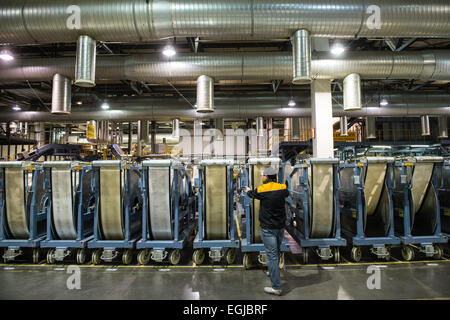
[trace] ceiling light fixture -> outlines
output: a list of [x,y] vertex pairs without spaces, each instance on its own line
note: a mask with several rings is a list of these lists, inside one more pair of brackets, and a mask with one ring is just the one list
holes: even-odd
[[162,53],[166,56],[168,57],[172,57],[172,56],[176,55],[176,51],[174,46],[170,43],[168,44],[164,47],[164,48]]
[[108,103],[106,102],[104,102],[101,106],[102,109],[104,110],[108,110],[110,107]]
[[387,100],[386,99],[382,99],[380,102],[381,107],[382,106],[385,106],[389,104]]
[[292,99],[288,102],[288,106],[291,107],[295,107],[296,106],[296,102]]
[[14,60],[14,59],[13,55],[8,51],[4,50],[0,52],[0,59],[2,59],[4,61],[10,61]]
[[333,55],[341,55],[345,50],[345,49],[342,45],[338,44],[337,44],[333,46],[330,51]]
[[21,107],[17,105],[16,105],[11,108],[15,111],[20,111],[21,109]]

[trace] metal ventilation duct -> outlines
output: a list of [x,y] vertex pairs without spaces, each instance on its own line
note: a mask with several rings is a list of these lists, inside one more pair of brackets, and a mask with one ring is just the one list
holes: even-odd
[[[355,38],[364,37],[372,38],[389,37],[447,37],[450,33],[450,22],[448,18],[450,10],[450,3],[446,0],[378,0],[370,2],[362,0],[340,0],[328,1],[306,0],[212,0],[204,1],[182,0],[124,0],[120,1],[82,0],[73,1],[69,0],[50,1],[2,0],[0,7],[0,19],[2,26],[0,42],[22,44],[75,42],[79,34],[86,34],[100,41],[123,42],[142,42],[173,37],[199,37],[217,39],[272,39],[287,38],[297,30],[306,29],[314,36]],[[420,22],[411,18],[420,16]]]
[[355,73],[352,73],[344,78],[343,85],[343,93],[344,97],[343,102],[344,102],[343,109],[346,111],[359,110],[362,108],[361,95],[361,79],[359,75]]
[[375,117],[367,117],[366,120],[366,139],[376,139],[376,128]]
[[262,117],[257,117],[256,120],[256,128],[257,136],[260,137],[264,137],[264,118]]
[[71,83],[69,79],[59,74],[55,74],[53,78],[52,93],[52,101],[51,114],[70,114],[71,110]]
[[207,113],[214,112],[214,85],[213,81],[215,81],[210,77],[205,75],[201,75],[197,80],[197,112],[202,113]]
[[430,128],[429,117],[428,115],[425,115],[421,116],[421,126],[422,136],[430,136]]
[[[224,129],[224,119],[222,118],[219,118],[215,119],[215,129],[219,131],[219,132],[216,132],[215,140],[219,141],[223,141],[223,135],[225,134]],[[218,133],[220,132],[220,134]]]
[[311,52],[310,35],[307,30],[299,30],[292,36],[293,60],[293,78],[292,82],[295,84],[306,84],[311,82]]
[[149,144],[150,143],[149,130],[149,121],[145,120],[146,121],[142,121],[141,126],[142,124],[141,133],[141,138],[145,144]]
[[448,127],[447,116],[445,115],[443,115],[438,118],[438,126],[439,134],[438,138],[448,138]]
[[341,116],[340,119],[340,136],[348,136],[348,121],[347,116]]
[[76,57],[75,72],[75,85],[83,87],[95,87],[96,57],[96,41],[89,37],[83,35],[78,38],[77,47]]
[[287,118],[285,119],[284,120],[284,141],[290,141],[292,137],[292,136],[293,118]]
[[176,118],[172,120],[172,137],[174,138],[178,138],[180,137],[180,133],[179,120],[180,119]]
[[[217,81],[224,80],[246,80],[269,81],[276,79],[291,82],[293,78],[293,67],[292,53],[286,52],[238,52],[234,53],[179,54],[169,60],[161,59],[160,55],[100,56],[96,62],[96,77],[100,80],[120,80],[143,81],[167,84],[167,80],[174,81],[193,81],[203,74],[207,74]],[[395,52],[386,51],[348,52],[342,57],[335,57],[325,52],[316,52],[312,53],[311,70],[314,79],[342,79],[351,74],[356,73],[360,75],[361,79],[409,79],[432,80],[450,80],[450,50],[437,51]],[[75,71],[75,58],[63,58],[47,59],[17,59],[9,63],[0,65],[0,81],[4,82],[27,81],[48,81],[56,73],[72,78]]]
[[[23,110],[19,112],[11,110],[2,112],[2,121],[45,121],[50,122],[83,121],[94,119],[116,121],[158,120],[169,121],[174,118],[185,120],[198,118],[250,119],[256,115],[269,118],[311,117],[311,108],[310,93],[296,94],[293,98],[298,102],[295,108],[286,108],[286,103],[290,99],[290,95],[257,94],[259,95],[215,97],[215,113],[200,114],[181,98],[162,98],[158,99],[133,97],[109,99],[110,109],[106,111],[99,109],[97,104],[74,106],[70,115],[52,115],[47,112]],[[337,102],[333,105],[333,116],[338,117],[346,115],[353,117],[379,116],[412,117],[418,117],[425,114],[438,116],[450,114],[450,94],[439,92],[434,93],[406,92],[399,93],[391,92],[386,92],[380,96],[379,92],[369,91],[363,94],[363,109],[346,113]],[[380,107],[379,103],[380,99],[386,99],[390,102],[388,107]],[[336,101],[342,101],[342,95],[333,95]]]

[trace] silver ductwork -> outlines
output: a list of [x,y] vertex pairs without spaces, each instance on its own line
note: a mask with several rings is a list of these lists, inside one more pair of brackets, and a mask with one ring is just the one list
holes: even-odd
[[[185,120],[199,118],[251,119],[256,115],[269,118],[311,117],[311,105],[310,94],[306,92],[302,95],[298,94],[293,97],[298,102],[296,108],[286,107],[291,95],[280,95],[265,94],[223,97],[219,96],[215,97],[215,112],[206,114],[197,113],[183,98],[162,98],[158,99],[134,97],[118,98],[109,100],[110,109],[105,111],[94,104],[90,105],[74,106],[70,115],[53,115],[47,112],[23,110],[19,112],[11,110],[2,112],[2,121],[45,121],[50,122],[83,121],[92,119],[116,121],[161,120],[169,121],[174,118]],[[386,92],[382,94],[373,91],[363,93],[363,109],[350,112],[344,111],[341,106],[342,96],[334,93],[333,116],[338,117],[346,115],[353,117],[380,116],[417,117],[425,114],[438,116],[450,114],[450,94],[440,92],[428,93],[412,92],[404,93]],[[382,98],[389,101],[389,105],[385,107],[380,107],[379,102]]]
[[343,94],[344,96],[343,103],[344,101],[343,108],[346,111],[360,110],[362,108],[361,95],[361,79],[359,74],[353,73],[344,78],[343,83]]
[[[66,0],[52,1],[2,0],[0,7],[0,19],[2,23],[0,42],[22,44],[75,42],[79,34],[86,34],[100,41],[123,42],[142,42],[173,37],[197,37],[217,39],[272,39],[287,38],[297,30],[307,29],[312,35],[322,37],[367,38],[386,37],[447,37],[450,33],[450,22],[448,18],[450,3],[446,0],[399,0],[376,0],[369,2],[362,0],[334,0],[332,4],[328,1],[304,0],[300,1],[294,0],[281,1],[277,0],[211,0],[205,1],[167,0],[126,0],[111,2],[100,0]],[[411,18],[420,16],[420,22]]]
[[[224,127],[224,119],[222,118],[218,118],[216,119],[215,120],[215,129],[219,132],[216,132],[215,140],[219,141],[223,141],[223,135],[225,134]],[[219,133],[220,131],[220,135]]]
[[52,101],[51,114],[70,114],[71,110],[71,83],[69,79],[59,74],[55,74],[53,78],[52,91]]
[[264,118],[262,117],[257,117],[256,120],[256,132],[258,137],[264,137]]
[[172,120],[172,137],[175,138],[179,138],[180,136],[180,130],[179,121],[181,121],[177,118],[176,118]]
[[96,59],[96,41],[88,36],[83,35],[78,38],[77,47],[75,69],[75,85],[83,87],[95,87]]
[[214,80],[210,77],[205,75],[201,75],[197,80],[197,113],[207,113],[214,112]]
[[[218,81],[222,80],[257,81],[269,81],[277,79],[290,83],[293,78],[293,64],[292,53],[286,52],[238,52],[234,53],[179,54],[168,60],[161,59],[160,55],[100,56],[96,62],[96,79],[101,80],[120,80],[143,81],[167,84],[167,80],[174,81],[194,81],[200,76],[206,74]],[[311,71],[313,79],[342,79],[355,72],[363,79],[407,79],[430,80],[450,80],[450,50],[437,51],[393,52],[388,51],[348,52],[341,57],[332,56],[326,52],[312,52]],[[57,73],[72,79],[75,71],[75,58],[58,58],[46,59],[17,59],[9,63],[0,65],[0,82],[31,81],[46,81],[50,79]]]
[[293,63],[293,76],[292,83],[297,84],[306,84],[311,82],[311,39],[310,35],[308,31],[303,29],[296,31],[291,40],[292,44],[293,53],[292,57]]
[[420,117],[421,119],[421,131],[422,131],[421,135],[424,136],[430,136],[430,128],[429,117],[428,115],[424,115]]
[[370,116],[366,118],[366,139],[376,139],[376,128],[375,117],[370,117]]
[[145,120],[146,121],[142,121],[141,126],[142,126],[141,131],[141,138],[144,144],[149,144],[150,142],[150,140],[149,121]]
[[448,138],[448,126],[447,115],[443,115],[438,118],[438,130],[439,130],[438,134],[438,138]]
[[341,116],[340,119],[340,136],[348,136],[348,121],[347,116]]

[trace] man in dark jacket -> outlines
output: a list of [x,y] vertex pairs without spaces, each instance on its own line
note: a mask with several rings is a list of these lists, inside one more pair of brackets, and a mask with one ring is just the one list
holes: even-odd
[[281,296],[281,284],[279,264],[280,256],[280,249],[283,238],[286,219],[285,202],[285,198],[290,196],[285,184],[281,184],[277,183],[277,170],[271,167],[267,167],[262,170],[262,179],[263,185],[253,190],[248,187],[245,190],[250,198],[260,200],[260,207],[259,218],[262,234],[262,238],[267,256],[268,268],[271,281],[273,287],[265,287],[264,292]]

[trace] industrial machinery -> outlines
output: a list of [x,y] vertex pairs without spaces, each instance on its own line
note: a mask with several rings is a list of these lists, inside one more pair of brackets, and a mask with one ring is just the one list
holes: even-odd
[[346,246],[346,241],[341,235],[339,196],[340,183],[338,165],[338,159],[332,158],[311,158],[293,166],[291,172],[286,175],[286,182],[291,195],[289,208],[291,213],[292,225],[287,229],[293,238],[299,243],[303,250],[303,263],[308,263],[310,253],[313,249],[320,259],[324,260],[328,260],[334,257],[335,262],[340,262],[340,247]]
[[195,225],[195,199],[189,177],[181,163],[173,160],[147,160],[142,162],[142,183],[141,183],[143,203],[142,220],[142,239],[138,241],[136,247],[140,250],[137,257],[138,263],[145,265],[151,259],[160,263],[168,257],[169,262],[174,265],[179,264],[181,257],[181,252],[193,230]]
[[75,254],[77,263],[82,264],[85,262],[87,254],[87,244],[93,237],[93,227],[95,203],[95,192],[93,184],[93,170],[89,163],[65,161],[53,161],[44,163],[46,193],[49,194],[47,210],[47,230],[45,240],[39,245],[43,248],[51,248],[47,253],[47,263],[52,264],[58,261],[62,261],[66,258]]
[[225,256],[226,263],[231,264],[235,261],[236,250],[239,246],[239,239],[236,239],[236,228],[234,206],[233,160],[215,159],[202,160],[198,169],[198,177],[195,181],[195,185],[198,190],[197,194],[198,208],[198,232],[193,244],[194,249],[193,256],[193,260],[195,264],[202,264],[206,256],[205,251],[209,250],[209,256],[212,261],[218,262]]
[[44,174],[43,167],[39,164],[31,162],[24,162],[13,161],[9,162],[0,162],[0,247],[4,247],[5,251],[3,256],[4,262],[15,260],[15,258],[23,254],[31,249],[33,263],[39,263],[39,244],[45,238],[46,217],[46,207],[48,203],[48,196],[45,192],[44,183]]
[[443,162],[436,164],[435,168],[436,176],[436,180],[440,206],[441,216],[441,226],[442,230],[448,237],[450,234],[450,158],[446,158]]
[[[250,158],[245,167],[241,169],[240,176],[240,185],[242,192],[243,205],[245,210],[246,224],[245,228],[246,232],[241,244],[241,251],[244,253],[243,258],[243,264],[246,269],[250,269],[254,265],[256,261],[263,265],[267,265],[267,257],[262,239],[261,228],[259,222],[259,211],[260,201],[255,199],[251,199],[243,189],[248,186],[255,188],[263,184],[262,181],[261,170],[266,167],[272,167],[279,170],[278,181],[282,184],[284,171],[281,163],[281,159],[277,158]],[[280,259],[280,268],[284,267],[284,252],[289,252],[289,247],[286,238],[284,238],[280,249],[282,252]],[[257,259],[255,259],[255,253],[257,253]]]
[[133,250],[138,239],[141,228],[142,200],[142,195],[139,184],[141,179],[141,168],[134,163],[125,161],[116,160],[92,161],[96,204],[95,202],[94,221],[94,239],[88,242],[88,248],[93,248],[92,259],[92,264],[99,264],[101,260],[108,262],[112,262],[121,252],[123,264],[130,264],[133,257]]
[[436,186],[436,174],[435,165],[443,161],[443,157],[431,156],[415,156],[417,157],[400,158],[395,162],[393,174],[394,188],[393,193],[393,197],[395,220],[395,231],[401,239],[402,247],[402,255],[403,259],[408,261],[413,260],[417,251],[424,253],[427,257],[442,258],[443,252],[442,247],[439,245],[447,242],[447,237],[441,232],[440,213],[437,189]]
[[351,251],[351,257],[353,261],[357,262],[361,260],[362,254],[362,247],[370,246],[370,252],[374,254],[379,258],[383,258],[389,260],[391,256],[390,249],[391,246],[400,244],[400,239],[394,235],[394,222],[391,183],[391,175],[387,174],[393,169],[392,164],[395,162],[393,157],[365,157],[357,159],[350,159],[344,162],[340,163],[339,168],[341,182],[341,186],[339,198],[341,209],[341,218],[342,232],[344,237],[354,245]]

